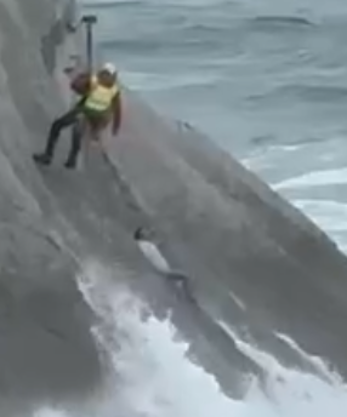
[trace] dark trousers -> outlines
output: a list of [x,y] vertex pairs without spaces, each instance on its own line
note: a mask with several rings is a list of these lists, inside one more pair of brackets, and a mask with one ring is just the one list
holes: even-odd
[[81,120],[80,122],[81,109],[78,105],[71,110],[59,118],[54,121],[51,126],[46,146],[45,154],[51,159],[53,157],[55,148],[60,135],[62,130],[68,127],[72,127],[71,140],[71,145],[70,152],[68,158],[68,162],[75,163],[79,152],[81,148],[82,133]]

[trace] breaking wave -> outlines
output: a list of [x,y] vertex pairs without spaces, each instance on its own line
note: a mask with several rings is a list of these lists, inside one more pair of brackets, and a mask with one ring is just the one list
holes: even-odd
[[[255,377],[246,396],[242,401],[229,398],[222,393],[218,384],[213,376],[207,373],[188,354],[189,345],[181,336],[172,324],[169,317],[163,320],[156,318],[140,300],[125,287],[114,283],[112,271],[92,260],[87,262],[85,271],[79,278],[80,287],[86,298],[103,322],[94,329],[95,336],[108,353],[113,369],[113,376],[110,380],[108,398],[103,398],[102,403],[90,405],[85,417],[104,416],[130,417],[210,417],[214,415],[229,417],[275,417],[280,415],[285,417],[314,415],[318,417],[324,417],[329,413],[337,417],[343,417],[347,404],[347,390],[338,375],[331,373],[323,362],[317,358],[311,358],[302,351],[286,335],[279,335],[285,342],[294,347],[324,373],[328,382],[310,374],[306,374],[296,369],[286,369],[267,353],[241,339],[223,322],[218,323],[237,341],[238,348],[267,371],[267,379],[261,384]],[[46,407],[36,412],[35,417],[76,417],[80,415],[68,410],[51,409]]]

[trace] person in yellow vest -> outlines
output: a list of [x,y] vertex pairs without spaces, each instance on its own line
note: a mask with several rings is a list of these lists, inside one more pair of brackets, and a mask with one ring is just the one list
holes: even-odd
[[74,168],[76,165],[78,154],[81,148],[81,143],[85,130],[86,124],[91,130],[93,139],[97,140],[99,136],[98,133],[103,129],[112,121],[112,131],[115,136],[120,126],[121,110],[120,89],[117,78],[117,72],[115,66],[111,63],[106,63],[97,74],[81,73],[74,77],[70,85],[71,89],[81,97],[73,108],[52,123],[47,141],[46,148],[43,153],[34,154],[33,158],[35,162],[46,165],[50,164],[54,155],[54,150],[62,130],[68,127],[72,127],[72,140],[70,152],[64,167]]

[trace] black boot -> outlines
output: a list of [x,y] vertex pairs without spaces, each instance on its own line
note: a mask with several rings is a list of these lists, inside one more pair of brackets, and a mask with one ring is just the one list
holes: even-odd
[[34,161],[37,163],[44,165],[50,165],[52,158],[49,154],[45,153],[40,153],[42,154],[34,154],[33,157]]
[[78,158],[68,158],[64,165],[66,168],[71,169],[77,168],[76,167],[76,163],[77,163],[76,159]]

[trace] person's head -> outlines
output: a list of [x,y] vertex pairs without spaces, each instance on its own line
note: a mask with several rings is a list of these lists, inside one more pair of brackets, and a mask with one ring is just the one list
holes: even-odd
[[134,239],[137,240],[144,240],[153,242],[155,240],[155,236],[154,231],[150,228],[143,227],[139,227],[135,230],[134,235]]
[[146,240],[146,234],[143,228],[141,227],[140,227],[135,230],[134,235],[135,240]]
[[114,64],[110,62],[108,62],[103,65],[98,73],[98,78],[101,84],[105,85],[107,87],[112,87],[115,83],[117,80],[117,70]]

